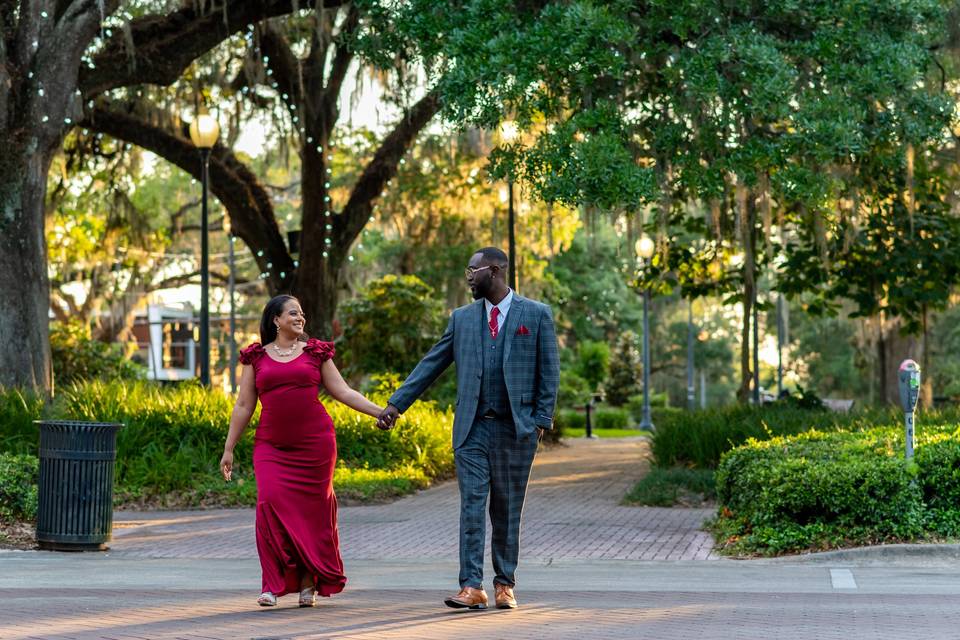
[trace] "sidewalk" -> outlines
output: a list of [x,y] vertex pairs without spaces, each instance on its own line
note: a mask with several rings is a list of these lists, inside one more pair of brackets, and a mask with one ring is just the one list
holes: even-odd
[[[521,544],[521,560],[600,559],[623,560],[690,560],[711,558],[712,538],[698,528],[712,514],[710,510],[626,507],[619,502],[646,470],[647,444],[641,439],[594,440],[578,439],[538,455],[525,504]],[[374,506],[342,507],[339,512],[341,548],[346,563],[354,559],[441,559],[455,561],[458,556],[459,498],[455,482],[448,482],[397,502]],[[252,509],[148,513],[117,512],[111,554],[149,558],[256,558]]]
[[951,548],[942,556],[896,563],[884,548],[881,561],[841,555],[773,561],[735,561],[711,555],[709,538],[697,529],[709,510],[620,507],[619,500],[645,469],[642,441],[577,441],[539,456],[525,512],[517,611],[460,612],[443,607],[441,599],[456,589],[457,490],[451,482],[389,505],[341,509],[342,544],[349,581],[346,592],[322,601],[318,609],[297,609],[295,595],[284,598],[277,609],[260,609],[253,604],[259,588],[259,569],[254,548],[251,509],[161,513],[120,513],[110,553],[0,552],[0,639],[13,640],[32,638],[165,638],[404,639],[489,638],[569,640],[616,639],[834,638],[845,640],[906,637],[953,638],[960,636],[960,580]]

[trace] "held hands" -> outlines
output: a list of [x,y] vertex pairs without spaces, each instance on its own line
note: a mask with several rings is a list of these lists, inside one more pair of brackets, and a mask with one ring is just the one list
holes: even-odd
[[384,430],[388,430],[395,426],[396,421],[400,414],[399,410],[395,406],[388,404],[385,409],[381,412],[376,424],[377,428]]
[[233,456],[233,452],[225,450],[220,462],[220,469],[225,481],[230,481],[232,476]]

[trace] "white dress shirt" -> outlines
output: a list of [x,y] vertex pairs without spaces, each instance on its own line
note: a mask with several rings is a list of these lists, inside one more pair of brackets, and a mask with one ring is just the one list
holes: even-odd
[[489,326],[492,310],[495,306],[499,309],[498,322],[498,333],[502,329],[513,298],[513,292],[511,288],[503,299],[497,305],[493,305],[489,300],[484,299],[485,304],[487,325]]

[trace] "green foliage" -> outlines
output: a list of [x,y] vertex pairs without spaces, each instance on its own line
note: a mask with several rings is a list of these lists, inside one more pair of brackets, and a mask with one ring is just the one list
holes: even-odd
[[144,369],[126,358],[119,344],[109,344],[93,339],[88,326],[79,322],[64,323],[56,322],[51,324],[50,333],[50,342],[54,376],[58,385],[68,385],[74,382],[96,379],[110,380],[115,379],[130,380],[141,379],[144,375]]
[[582,407],[585,403],[591,399],[592,391],[588,382],[571,368],[561,367],[560,380],[558,391],[558,408],[567,409],[577,407]]
[[355,298],[341,305],[344,333],[337,346],[344,370],[352,375],[369,372],[388,371],[407,374],[441,335],[443,323],[443,305],[435,297],[431,288],[415,276],[402,276],[388,275],[371,283]]
[[38,495],[37,486],[39,471],[38,459],[34,456],[28,455],[13,455],[0,452],[0,521],[33,520],[36,516]]
[[0,388],[0,453],[29,453],[36,454],[39,436],[39,431],[34,421],[41,418],[44,407],[44,400],[40,397],[18,389],[8,389]]
[[653,467],[625,497],[625,503],[646,506],[671,507],[679,504],[698,506],[701,502],[716,499],[715,473],[711,470],[703,469],[690,469],[681,467],[665,468]]
[[598,391],[602,382],[607,378],[609,367],[610,350],[608,344],[601,342],[585,341],[580,343],[578,350],[578,357],[575,372],[587,382],[591,393]]
[[585,413],[571,409],[563,409],[558,411],[555,417],[555,428],[559,428],[562,432],[566,432],[571,429],[585,429]]
[[606,401],[615,406],[622,406],[628,403],[631,397],[642,391],[642,364],[641,353],[637,346],[638,335],[629,330],[622,333],[618,340],[610,361],[609,376],[604,385]]
[[[763,441],[752,440],[724,455],[716,475],[717,495],[722,507],[713,527],[723,547],[732,552],[774,554],[792,551],[915,539],[925,534],[924,496],[914,468],[903,460],[903,434],[901,429],[882,427],[855,432],[826,433],[818,431]],[[941,487],[927,484],[932,498],[940,497]],[[938,456],[925,456],[916,463],[922,468]],[[956,488],[956,482],[942,487],[947,492]],[[918,452],[925,446],[918,442]]]
[[750,438],[763,439],[774,436],[798,434],[812,428],[827,430],[857,422],[854,416],[823,411],[809,411],[789,406],[773,405],[758,407],[751,405],[732,405],[724,407],[692,412],[678,412],[661,416],[656,424],[651,447],[657,465],[661,467],[684,465],[700,468],[716,468],[723,453],[745,442]]
[[559,253],[552,259],[546,272],[545,300],[555,308],[558,332],[576,340],[614,341],[623,331],[637,329],[641,323],[641,299],[627,284],[623,274],[623,267],[618,251],[618,241],[612,229],[603,226],[598,232],[592,233],[582,230],[577,233],[569,249]]
[[[254,429],[247,429],[235,449],[235,482],[225,484],[219,477],[218,465],[234,401],[230,396],[192,384],[164,387],[147,382],[93,381],[77,384],[59,393],[53,413],[60,418],[125,423],[117,436],[116,489],[118,502],[200,506],[206,504],[238,505],[254,503],[255,489],[251,459]],[[432,403],[416,402],[392,431],[377,431],[372,418],[361,415],[334,401],[325,402],[337,430],[339,457],[338,477],[351,479],[347,492],[355,497],[372,496],[379,500],[402,490],[419,488],[432,479],[449,475],[453,467],[451,447],[452,411],[441,411]],[[16,392],[8,390],[0,395],[0,452],[37,453],[37,432],[31,421],[41,417],[42,404]],[[385,382],[377,398],[383,403],[387,390],[398,383],[396,375]]]
[[630,426],[631,418],[629,412],[623,409],[615,408],[605,408],[601,407],[596,409],[591,416],[592,422],[592,426],[597,429],[624,429]]

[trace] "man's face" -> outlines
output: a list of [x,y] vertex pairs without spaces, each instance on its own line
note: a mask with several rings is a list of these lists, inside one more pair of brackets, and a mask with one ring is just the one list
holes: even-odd
[[473,255],[469,262],[467,269],[467,281],[474,299],[478,300],[487,296],[492,287],[494,272],[500,269],[495,265],[488,264],[484,259],[483,254],[479,253]]

